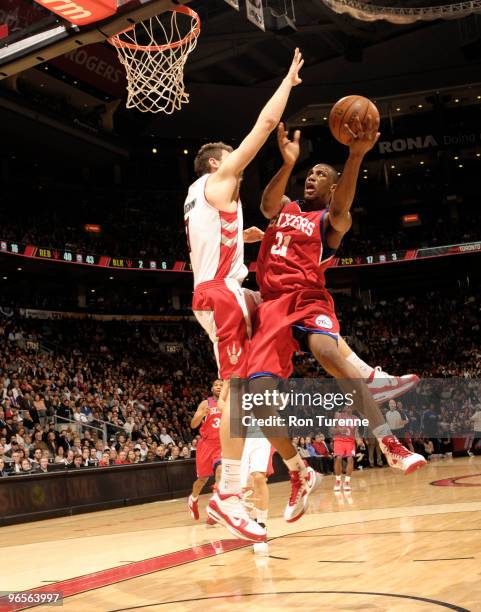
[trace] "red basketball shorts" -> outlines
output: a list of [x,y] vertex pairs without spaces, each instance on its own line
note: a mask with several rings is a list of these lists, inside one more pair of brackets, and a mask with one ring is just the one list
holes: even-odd
[[299,344],[293,335],[293,327],[304,334],[319,333],[333,337],[337,342],[340,330],[339,323],[335,314],[334,305],[332,298],[326,289],[309,290],[302,289],[283,294],[273,299],[268,299],[260,303],[255,313],[253,337],[251,341],[248,366],[248,376],[253,376],[265,374],[288,378],[292,372],[292,355],[299,350]]
[[336,457],[343,457],[341,458],[354,457],[356,454],[356,444],[354,439],[350,438],[334,438],[333,447],[333,455]]
[[251,324],[251,317],[260,299],[259,293],[244,288],[234,279],[222,279],[201,283],[195,288],[192,307],[196,317],[211,339],[219,371],[219,376],[223,379],[228,379],[233,375],[243,378],[247,377],[247,368],[249,344],[252,329]]
[[198,478],[206,478],[214,475],[214,471],[216,464],[221,462],[221,451],[220,440],[203,439],[201,438],[198,443],[196,453],[196,472]]

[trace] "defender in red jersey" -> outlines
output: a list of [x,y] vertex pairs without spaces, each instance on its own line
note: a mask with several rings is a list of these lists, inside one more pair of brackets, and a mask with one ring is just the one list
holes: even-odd
[[219,397],[222,390],[223,380],[218,379],[213,382],[211,390],[212,396],[200,403],[191,421],[191,428],[195,429],[200,426],[199,432],[201,437],[198,443],[196,453],[196,467],[197,479],[193,485],[192,492],[188,500],[188,506],[191,515],[195,520],[199,520],[198,498],[209,478],[215,474],[215,482],[219,482],[221,474],[221,457],[220,428],[222,411],[218,404]]
[[[318,164],[311,169],[306,180],[304,202],[292,202],[284,195],[288,180],[299,154],[300,131],[296,132],[292,143],[288,138],[283,126],[279,127],[278,138],[284,164],[264,192],[260,211],[271,221],[263,239],[258,261],[257,278],[263,300],[256,312],[255,324],[249,359],[249,375],[251,379],[251,391],[258,393],[273,385],[265,380],[268,376],[288,377],[292,370],[291,357],[303,343],[328,373],[338,379],[341,387],[351,392],[355,389],[355,409],[369,420],[371,428],[391,466],[399,468],[408,473],[425,464],[424,458],[405,449],[392,434],[358,370],[344,355],[345,347],[340,341],[339,326],[335,313],[333,301],[325,286],[324,274],[351,223],[350,209],[353,203],[360,166],[365,155],[377,142],[379,134],[372,130],[372,121],[369,115],[364,126],[357,118],[350,127],[351,139],[348,158],[340,179],[335,169],[326,164]],[[287,520],[306,506],[302,496],[305,487],[298,480],[299,472],[292,474],[292,493],[284,514]],[[287,463],[292,453],[290,439],[275,439],[272,443]]]
[[[242,210],[239,194],[243,171],[255,157],[279,122],[293,87],[301,83],[299,72],[303,64],[302,54],[296,49],[289,71],[276,91],[261,112],[253,128],[236,149],[219,142],[206,144],[199,151],[195,161],[195,168],[199,178],[190,187],[184,206],[184,215],[195,285],[193,304],[194,314],[212,340],[220,376],[224,378],[225,383],[221,398],[225,417],[221,420],[222,474],[219,484],[207,507],[207,513],[212,520],[223,525],[238,537],[254,541],[265,541],[267,531],[249,518],[241,501],[240,465],[244,440],[231,437],[229,380],[232,376],[245,377],[247,373],[247,358],[250,333],[250,320],[246,294],[241,285],[247,274],[243,259],[244,238],[251,239],[252,230],[246,237],[242,231]],[[254,228],[254,234],[263,232]]]

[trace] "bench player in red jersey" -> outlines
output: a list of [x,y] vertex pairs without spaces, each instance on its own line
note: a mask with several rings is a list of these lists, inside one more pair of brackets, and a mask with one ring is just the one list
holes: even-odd
[[[254,541],[265,541],[266,530],[249,517],[242,503],[242,492],[240,480],[240,466],[244,440],[230,436],[230,412],[229,379],[234,376],[245,378],[247,374],[247,359],[250,324],[249,306],[255,306],[254,293],[241,288],[247,272],[243,259],[244,242],[242,212],[239,191],[243,171],[255,157],[279,122],[293,87],[301,83],[299,72],[303,64],[301,53],[296,49],[290,69],[277,90],[261,112],[252,130],[235,150],[223,143],[210,143],[201,148],[195,160],[195,168],[199,178],[190,187],[184,206],[184,216],[194,277],[193,311],[196,317],[212,340],[220,374],[226,388],[222,390],[223,418],[221,422],[222,470],[221,480],[207,507],[207,513],[211,519],[222,524],[238,537]],[[248,237],[252,242],[261,231],[254,228]]]
[[195,520],[199,520],[198,498],[209,477],[215,475],[215,482],[219,482],[221,474],[221,459],[220,428],[222,411],[218,404],[219,397],[222,390],[223,381],[217,378],[211,388],[212,395],[200,403],[191,421],[191,428],[196,429],[200,426],[199,432],[201,437],[198,443],[196,453],[196,470],[197,478],[193,485],[192,492],[188,499],[188,507],[191,515]]
[[[352,423],[353,417],[352,409],[346,405],[344,411],[335,413],[336,424],[332,430],[333,444],[334,466],[335,480],[334,491],[340,491],[342,486],[344,491],[351,491],[351,487],[350,482],[354,466],[354,458],[356,454],[356,442],[362,449],[364,445],[356,426]],[[343,458],[347,462],[345,479],[342,484],[342,468]]]
[[[365,127],[358,120],[352,125],[349,155],[340,178],[335,170],[327,164],[316,164],[309,173],[305,185],[305,198],[303,202],[293,202],[284,195],[291,172],[297,159],[300,133],[296,133],[293,144],[288,140],[282,126],[279,127],[279,143],[284,159],[284,165],[272,180],[263,195],[261,210],[270,223],[265,233],[257,261],[257,279],[263,301],[257,309],[248,368],[252,392],[257,393],[272,385],[266,378],[274,376],[286,378],[292,373],[292,355],[300,346],[291,332],[294,327],[311,353],[326,371],[339,380],[341,387],[347,391],[356,390],[354,408],[369,420],[370,426],[391,466],[409,473],[426,463],[423,457],[406,449],[392,434],[358,370],[345,356],[340,338],[340,330],[332,298],[325,286],[324,272],[331,264],[335,252],[352,223],[350,211],[354,198],[359,171],[364,156],[377,142],[379,134],[371,129],[372,122],[369,115]],[[289,438],[270,440],[291,469],[291,495],[284,514],[286,521],[296,520],[304,512],[311,489],[309,482],[304,481],[302,468],[294,455]]]

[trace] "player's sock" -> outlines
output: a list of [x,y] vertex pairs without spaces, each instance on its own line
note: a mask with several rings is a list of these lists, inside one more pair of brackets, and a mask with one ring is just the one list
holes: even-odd
[[240,474],[241,460],[227,459],[222,458],[222,472],[219,484],[219,489],[222,494],[240,494],[241,490]]
[[265,526],[267,522],[268,514],[268,510],[261,510],[256,508],[255,510],[256,514],[256,519],[259,524]]
[[198,500],[198,497],[193,497],[195,496],[191,495],[191,499],[194,503],[195,502]]
[[297,454],[293,457],[284,461],[290,472],[295,472],[297,471],[304,475],[306,468],[304,462],[298,453]]
[[386,436],[388,436],[392,435],[391,429],[390,428],[387,423],[383,423],[385,424],[379,426],[375,428],[373,428],[372,432],[374,435],[379,441]]
[[362,378],[367,379],[369,378],[374,370],[371,366],[366,363],[361,359],[358,356],[355,352],[351,352],[351,353],[346,359],[350,364],[354,366]]
[[344,481],[344,482],[348,484],[350,483],[351,478],[350,476],[345,476]]

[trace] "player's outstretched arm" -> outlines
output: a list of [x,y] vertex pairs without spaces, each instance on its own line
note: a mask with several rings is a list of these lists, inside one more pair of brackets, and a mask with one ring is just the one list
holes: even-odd
[[289,140],[288,133],[283,123],[279,123],[277,133],[278,145],[284,161],[283,166],[271,180],[263,192],[260,209],[262,213],[267,219],[271,219],[277,216],[280,212],[285,204],[291,200],[285,195],[285,193],[290,176],[300,154],[300,130],[294,132],[293,139]]
[[208,400],[203,400],[199,405],[191,421],[190,425],[192,429],[198,428],[201,423],[203,418],[206,416],[208,408]]
[[253,227],[248,228],[243,231],[243,235],[244,243],[254,243],[262,241],[264,234],[262,230],[255,226],[251,226]]
[[[329,240],[329,230],[334,230],[335,239],[340,239],[350,229],[352,222],[350,210],[354,200],[359,172],[363,159],[367,152],[373,148],[380,135],[373,127],[372,117],[368,114],[365,127],[357,117],[352,126],[345,126],[352,136],[349,145],[349,156],[333,195],[329,208],[328,218],[329,226],[327,235]],[[336,248],[340,244],[328,244]]]
[[235,190],[237,180],[240,175],[257,154],[279,122],[284,111],[292,88],[302,83],[299,72],[304,62],[301,52],[296,48],[291,66],[288,73],[277,90],[262,110],[253,128],[236,150],[231,153],[221,165],[218,171],[211,176],[208,182],[206,195],[215,205],[216,187],[220,182],[226,184],[226,188],[230,194]]

